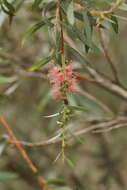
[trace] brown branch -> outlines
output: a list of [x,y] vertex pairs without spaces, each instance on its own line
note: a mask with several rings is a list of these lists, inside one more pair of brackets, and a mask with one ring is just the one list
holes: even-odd
[[19,57],[6,52],[0,51],[0,57],[4,57],[5,58],[13,61],[19,63],[21,62],[19,58],[17,58]]
[[[64,56],[64,39],[63,26],[61,22],[63,22],[63,18],[61,10],[61,0],[58,0],[57,5],[59,14],[60,28],[60,32],[61,44],[60,42],[61,48],[61,56]],[[62,58],[61,57],[61,59],[62,59]]]
[[120,85],[115,82],[114,82],[103,75],[96,71],[91,67],[86,67],[87,72],[92,76],[88,78],[90,79],[86,79],[86,76],[81,74],[78,75],[81,77],[77,77],[77,79],[90,82],[94,83],[100,86],[114,94],[119,97],[123,99],[123,100],[127,100],[127,92],[126,88],[121,85]]
[[114,114],[106,104],[105,104],[94,96],[93,96],[89,93],[78,87],[78,90],[76,90],[77,93],[88,98],[88,99],[93,101],[99,105],[105,112],[112,116],[114,115]]
[[[37,168],[32,162],[28,155],[23,147],[20,143],[16,143],[15,145],[20,154],[26,163],[27,165],[31,170],[34,174],[37,174],[38,173],[38,169]],[[5,119],[1,114],[0,116],[0,121],[2,125],[6,131],[12,142],[13,141],[18,141],[11,128]],[[47,182],[42,176],[38,176],[37,179],[39,183],[43,188],[43,190],[52,190],[48,187]]]
[[[92,124],[92,126],[90,122],[90,126],[87,127],[76,132],[74,132],[74,135],[77,136],[81,136],[89,132],[101,132],[105,131],[104,132],[109,130],[109,131],[114,129],[127,126],[127,119],[123,117],[119,117],[121,118],[113,119],[108,119],[100,122],[99,120],[97,123],[98,124]],[[42,147],[44,146],[57,144],[61,143],[62,139],[62,138],[55,139],[55,140],[51,138],[51,139],[45,141],[41,141],[36,143],[32,143],[23,141],[14,141],[10,140],[8,141],[12,144],[18,144],[30,147]],[[72,138],[73,137],[70,136],[66,137],[66,140],[71,140]],[[91,122],[93,122],[92,120]],[[101,123],[98,123],[99,122]]]
[[[22,67],[18,64],[18,68],[17,66],[14,70],[13,68],[13,73],[19,75],[21,77],[36,78],[46,79],[48,78],[44,73],[38,72],[40,73],[36,72],[32,71],[33,72],[28,72],[21,68]],[[10,53],[6,52],[0,51],[0,57],[3,57],[12,61],[17,62],[15,63],[20,63],[23,61],[21,60],[16,56]],[[12,69],[8,69],[8,71],[7,68],[4,72],[6,72],[7,69],[7,72],[10,73],[12,72]]]
[[108,132],[112,130],[120,128],[125,127],[127,126],[127,123],[123,124],[122,122],[122,124],[118,124],[113,126],[106,129],[101,129],[103,130],[99,129],[101,130],[96,130],[95,133],[99,133]]
[[94,80],[93,79],[93,83],[94,83],[104,88],[117,96],[123,98],[121,99],[127,100],[127,90],[121,86],[117,84],[109,79],[103,76],[96,71],[92,68],[88,67],[86,67],[86,68],[88,72]]
[[120,83],[117,70],[114,63],[113,62],[110,55],[108,48],[103,35],[104,35],[103,32],[103,30],[99,28],[98,30],[99,32],[100,39],[101,45],[104,51],[105,56],[109,64],[115,79],[115,82],[119,84],[120,84]]
[[93,82],[94,80],[88,76],[80,74],[81,73],[75,72],[74,71],[74,76],[75,76],[77,80],[85,80],[89,82]]
[[110,9],[105,11],[102,11],[92,10],[87,7],[87,5],[85,5],[83,1],[83,4],[81,0],[77,0],[76,3],[77,3],[81,6],[80,7],[84,9],[88,12],[93,15],[99,16],[103,15],[107,15],[113,13],[114,10],[115,12],[115,10],[118,6],[120,4],[119,0],[116,1],[116,3],[112,3],[112,5]]

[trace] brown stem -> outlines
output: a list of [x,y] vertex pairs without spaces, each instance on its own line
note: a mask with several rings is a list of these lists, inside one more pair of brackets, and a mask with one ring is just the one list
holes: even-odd
[[[64,55],[64,41],[63,28],[62,24],[60,24],[61,28],[61,54]],[[61,23],[63,20],[63,19],[61,11],[59,11],[60,19]]]
[[[35,167],[28,155],[23,147],[20,143],[16,143],[15,145],[20,154],[26,163],[29,168],[30,168],[33,173],[38,173],[38,170],[36,166]],[[6,131],[8,135],[12,141],[18,141],[11,128],[5,119],[1,114],[0,116],[0,121],[2,125]],[[42,176],[38,176],[37,179],[39,183],[43,188],[43,190],[52,190],[48,187],[47,182]]]
[[119,84],[120,84],[120,83],[117,70],[115,66],[114,62],[113,62],[111,57],[106,43],[104,38],[102,29],[98,29],[100,38],[101,45],[104,51],[105,56],[109,64],[113,74],[116,82]]
[[[90,120],[86,121],[90,124],[88,127],[82,129],[75,132],[74,133],[75,137],[77,134],[77,136],[81,136],[89,132],[92,132],[93,131],[97,133],[100,132],[107,132],[114,129],[119,128],[126,127],[127,125],[127,121],[126,117],[122,117],[114,119],[110,118],[105,119],[107,118],[105,118],[101,120],[94,120],[88,121]],[[55,139],[53,138],[48,140],[35,143],[26,142],[22,141],[8,141],[12,144],[18,144],[30,147],[41,147],[49,145],[58,144],[62,142],[62,138]],[[73,138],[69,136],[67,137],[65,137],[69,140],[70,140]],[[96,124],[94,124],[92,123],[96,122]]]
[[110,9],[108,10],[102,11],[98,10],[100,11],[96,10],[92,10],[87,7],[84,3],[83,1],[83,4],[81,0],[76,0],[76,4],[77,2],[80,6],[80,7],[84,9],[88,12],[93,15],[99,16],[104,15],[108,15],[112,13],[113,13],[113,11],[117,8],[120,3],[121,2],[117,1],[114,3],[112,3],[112,5]]

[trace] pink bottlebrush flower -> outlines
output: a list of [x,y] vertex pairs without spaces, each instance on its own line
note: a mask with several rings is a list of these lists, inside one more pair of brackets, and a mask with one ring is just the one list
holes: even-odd
[[75,78],[72,78],[69,82],[69,90],[73,92],[76,90],[75,87]]
[[59,87],[54,85],[53,86],[51,92],[52,96],[55,98],[60,98],[61,96],[61,92]]
[[66,76],[71,78],[73,73],[73,71],[71,65],[69,65],[65,67],[64,71],[66,75]]
[[66,77],[65,79],[65,74],[61,72],[59,74],[58,72],[57,79],[61,82],[65,81]]
[[[75,91],[75,76],[74,78],[73,73],[72,66],[67,66],[63,69],[59,69],[54,65],[52,65],[48,75],[49,79],[52,84],[52,88],[51,92],[54,98],[61,98],[63,94],[64,96],[65,91],[63,91],[63,89],[73,92]],[[68,86],[66,85],[68,82]]]
[[52,65],[48,75],[49,79],[51,83],[55,83],[57,79],[56,78],[58,75],[59,71],[57,67],[53,64]]

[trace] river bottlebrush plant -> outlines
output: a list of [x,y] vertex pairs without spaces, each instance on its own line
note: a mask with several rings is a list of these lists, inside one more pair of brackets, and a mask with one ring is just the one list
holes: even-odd
[[[72,165],[71,160],[68,159],[68,152],[66,151],[69,146],[69,141],[73,136],[75,140],[81,135],[89,131],[100,132],[109,131],[116,128],[127,125],[126,118],[119,118],[119,112],[117,119],[109,105],[104,103],[106,95],[103,98],[98,91],[93,95],[93,85],[99,86],[99,88],[103,88],[117,97],[122,98],[125,102],[127,99],[127,93],[126,82],[119,79],[119,75],[117,66],[113,61],[109,50],[110,32],[118,35],[119,31],[119,20],[126,21],[126,17],[121,16],[121,12],[126,14],[127,8],[127,0],[43,0],[34,0],[29,2],[22,0],[0,0],[0,14],[4,12],[4,17],[10,18],[8,24],[9,24],[8,31],[12,27],[19,9],[24,6],[28,7],[28,11],[36,15],[34,19],[37,22],[29,28],[23,36],[21,46],[23,46],[27,39],[34,36],[36,32],[40,31],[41,35],[38,37],[43,40],[41,53],[42,58],[38,61],[34,63],[30,59],[30,64],[25,63],[25,58],[22,59],[24,63],[20,65],[20,61],[17,55],[16,57],[4,53],[0,55],[3,59],[4,56],[13,61],[17,61],[18,63],[14,70],[13,65],[11,71],[14,72],[14,77],[7,77],[9,73],[5,73],[5,76],[0,75],[0,82],[12,84],[5,92],[7,96],[21,84],[19,80],[21,76],[34,77],[39,77],[47,81],[47,85],[50,90],[50,95],[46,97],[46,98],[59,105],[59,110],[57,114],[52,114],[44,117],[49,126],[49,122],[48,118],[57,116],[57,120],[54,127],[58,134],[44,143],[33,143],[18,142],[5,119],[0,116],[0,121],[6,130],[11,139],[8,138],[8,143],[15,143],[17,148],[31,170],[37,177],[38,182],[44,187],[44,190],[50,190],[47,180],[39,175],[37,169],[30,160],[22,145],[31,146],[43,146],[49,144],[54,144],[61,143],[59,154],[64,161],[69,161],[70,165]],[[91,58],[94,53],[95,57],[99,55],[104,55],[107,60],[109,73],[102,68],[102,71],[98,71],[98,65],[96,68],[95,60]],[[81,112],[82,115],[77,126],[75,121],[72,122],[74,115],[76,120],[79,116]],[[82,117],[85,121],[83,124],[83,128],[78,131],[78,127],[82,122]],[[70,189],[62,187],[54,190],[68,190]],[[84,129],[84,124],[85,122],[90,125]],[[92,109],[88,111],[86,108],[90,105]],[[31,48],[35,49],[36,41]],[[75,190],[83,190],[76,187]],[[102,97],[97,99],[96,95]],[[83,95],[87,99],[83,100]],[[111,159],[108,155],[106,159]],[[96,138],[97,138],[97,135],[92,135]],[[0,72],[4,72],[4,68]],[[42,104],[46,104],[42,100]],[[69,125],[73,124],[69,129]],[[108,126],[106,130],[104,126]],[[106,142],[102,142],[103,146]],[[111,161],[106,162],[108,163],[112,163]],[[85,85],[87,81],[88,85]],[[103,62],[101,66],[103,67]],[[100,112],[96,110],[101,110]],[[81,111],[80,113],[76,111]]]

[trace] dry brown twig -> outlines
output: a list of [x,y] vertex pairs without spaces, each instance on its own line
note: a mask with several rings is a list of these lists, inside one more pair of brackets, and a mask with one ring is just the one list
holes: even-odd
[[[26,152],[21,143],[15,143],[15,145],[21,156],[23,158],[27,165],[35,175],[36,174],[38,173],[38,170],[36,166],[34,165]],[[18,141],[11,128],[5,119],[1,114],[0,117],[0,122],[4,128],[10,138],[11,141],[15,141],[18,142]],[[47,182],[44,177],[40,176],[37,176],[37,179],[39,183],[42,187],[43,190],[51,190],[51,188],[49,188]]]
[[110,66],[115,79],[115,82],[119,84],[120,84],[118,73],[115,65],[113,61],[112,60],[111,56],[109,52],[108,47],[104,38],[104,33],[103,29],[99,28],[98,29],[98,30],[100,38],[101,45],[104,51],[104,54]]
[[118,0],[114,3],[112,3],[111,8],[108,10],[104,11],[96,10],[92,10],[87,7],[88,6],[84,4],[84,1],[82,4],[81,0],[77,0],[76,3],[80,5],[80,8],[82,8],[86,11],[93,15],[99,16],[106,15],[113,13],[114,10],[115,12],[115,9],[119,6],[120,2],[119,0]]
[[[74,132],[74,136],[81,136],[89,132],[99,133],[100,132],[107,132],[113,130],[117,128],[126,127],[127,125],[127,118],[121,117],[120,118],[112,119],[110,118],[106,120],[106,118],[103,122],[103,120],[96,124],[91,124],[87,127],[76,132]],[[10,139],[8,139],[9,143],[14,144],[18,144],[30,147],[42,147],[44,146],[57,144],[61,143],[62,139],[62,138],[55,139],[51,138],[52,139],[49,139],[45,141],[41,141],[36,143],[32,143],[23,141],[14,141]],[[70,141],[71,139],[72,141],[72,137],[70,136],[66,137],[66,139]]]

